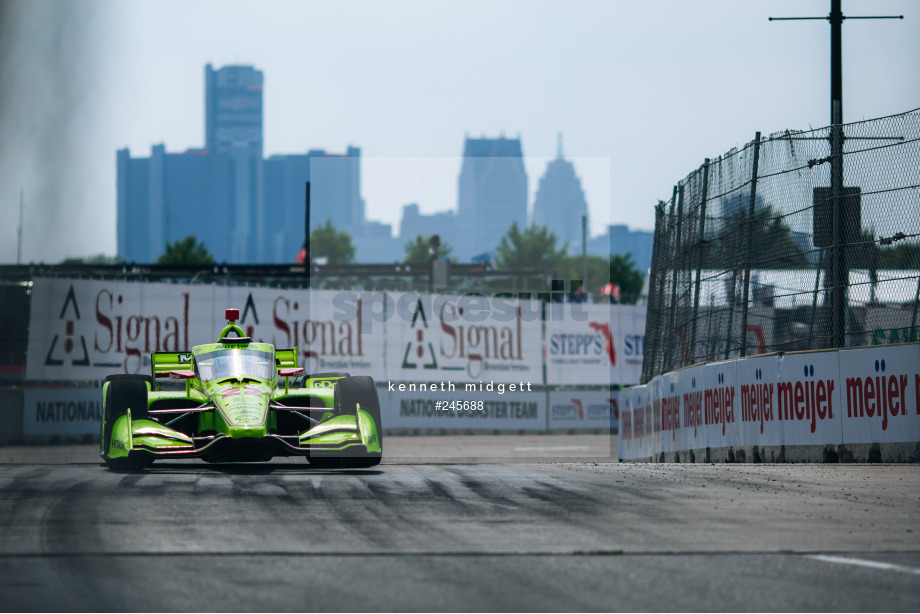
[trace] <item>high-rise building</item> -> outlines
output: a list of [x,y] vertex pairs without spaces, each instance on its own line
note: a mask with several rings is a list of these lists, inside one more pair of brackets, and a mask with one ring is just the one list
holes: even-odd
[[458,224],[454,254],[461,260],[466,260],[481,254],[493,252],[512,224],[516,223],[523,228],[527,221],[528,188],[520,139],[507,139],[503,136],[497,139],[465,139],[463,162],[459,179],[458,204]]
[[262,150],[263,136],[263,73],[250,66],[226,66],[215,71],[209,63],[205,68],[205,130],[206,148],[209,153],[230,156],[233,162],[233,188],[234,196],[231,233],[231,259],[236,262],[265,261],[265,215],[262,188],[263,180]]
[[399,238],[403,245],[416,239],[420,235],[429,239],[432,235],[438,235],[442,244],[448,243],[451,248],[450,256],[455,257],[456,228],[457,222],[455,211],[438,212],[431,214],[421,214],[418,204],[413,203],[404,206],[400,225]]
[[[741,215],[747,215],[750,207],[750,192],[738,191],[740,192],[733,192],[721,198],[722,208],[722,214],[723,218],[727,219]],[[765,205],[763,196],[759,193],[755,193],[755,211],[760,211]]]
[[632,254],[633,261],[640,270],[646,271],[650,268],[653,253],[654,235],[653,231],[631,230],[626,225],[609,225],[605,234],[589,239],[588,244],[588,253],[606,258],[612,255],[621,255]]
[[360,148],[349,146],[344,154],[329,153],[320,149],[311,150],[304,154],[272,155],[264,161],[265,185],[264,199],[271,219],[267,232],[269,244],[267,256],[271,261],[284,262],[295,256],[303,244],[305,221],[305,182],[311,183],[311,230],[331,221],[336,230],[346,232],[351,236],[356,249],[356,258],[360,261],[388,261],[399,253],[397,241],[391,235],[391,226],[367,221],[365,217],[365,203],[360,192],[361,154]]
[[[163,144],[152,146],[150,158],[131,158],[128,148],[117,151],[117,239],[118,255],[127,262],[152,263],[164,252],[165,245],[192,235],[203,242],[218,262],[236,262],[232,248],[237,239],[233,234],[235,213],[233,185],[234,161],[230,155],[210,154],[204,150],[189,150],[183,153],[167,153]],[[251,237],[241,237],[245,243]]]
[[164,144],[152,146],[150,158],[132,158],[127,148],[117,152],[117,239],[119,256],[128,261],[152,262],[163,253],[166,243],[192,235],[202,241],[218,262],[235,263],[293,262],[303,244],[305,228],[305,182],[311,181],[311,227],[322,225],[329,218],[338,230],[351,234],[360,261],[390,261],[399,258],[402,250],[388,225],[365,220],[365,204],[360,192],[361,169],[360,148],[349,146],[345,154],[333,154],[317,148],[302,154],[263,157],[263,74],[250,66],[226,66],[216,70],[211,65],[205,66],[205,148],[167,154]]
[[231,153],[241,150],[247,150],[254,157],[261,158],[263,149],[263,73],[250,66],[226,66],[215,71],[209,63],[205,68],[205,112],[206,150],[215,153]]
[[533,223],[539,226],[545,226],[556,235],[559,247],[568,242],[570,253],[580,253],[582,241],[582,217],[588,215],[588,208],[580,180],[576,174],[573,163],[562,157],[561,144],[557,158],[548,163],[545,173],[541,178],[535,197],[533,211]]

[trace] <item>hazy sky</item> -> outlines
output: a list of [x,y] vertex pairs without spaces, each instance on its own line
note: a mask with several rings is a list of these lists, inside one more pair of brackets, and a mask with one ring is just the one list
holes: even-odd
[[[369,218],[398,225],[403,204],[417,202],[424,213],[454,208],[464,136],[520,136],[527,161],[531,208],[537,184],[563,133],[565,153],[581,176],[592,216],[591,235],[601,234],[607,222],[651,230],[655,202],[670,197],[672,186],[709,157],[714,157],[763,133],[829,124],[829,24],[825,21],[769,22],[768,16],[827,16],[830,0],[695,1],[368,1],[6,1],[0,3],[0,263],[16,262],[20,190],[26,194],[22,261],[56,262],[65,257],[115,253],[115,150],[129,146],[134,157],[149,155],[151,144],[164,143],[171,153],[204,144],[204,65],[249,64],[264,72],[265,153],[302,153],[315,147],[342,153],[349,144],[363,149],[363,191]],[[842,0],[845,15],[906,15],[904,20],[856,20],[844,22],[844,118],[849,122],[920,108],[920,3],[916,0]]]

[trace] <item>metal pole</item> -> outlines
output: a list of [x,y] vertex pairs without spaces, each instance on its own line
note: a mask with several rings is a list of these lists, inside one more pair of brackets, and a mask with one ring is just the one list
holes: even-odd
[[22,241],[23,219],[23,193],[21,190],[20,195],[19,220],[18,230],[17,233],[18,237],[17,254],[17,265],[21,265]]
[[704,253],[706,209],[707,201],[710,158],[706,158],[704,162],[703,171],[702,198],[701,196],[698,248],[697,267],[695,281],[693,316],[691,327],[691,340],[693,351],[691,362],[695,361],[697,344],[696,343],[697,322],[701,289],[701,271],[703,264]]
[[646,336],[647,344],[643,357],[642,376],[639,383],[645,384],[655,375],[660,372],[657,368],[663,364],[659,351],[662,332],[661,301],[662,291],[661,284],[662,252],[665,240],[664,214],[664,203],[660,200],[655,209],[655,228],[653,246],[653,257],[649,275],[649,295],[647,301]]
[[[672,273],[672,288],[670,322],[670,328],[671,334],[676,334],[677,330],[677,315],[678,275],[680,263],[679,261],[681,249],[682,233],[681,234],[684,191],[684,187],[682,183],[674,187],[677,192],[677,214],[674,218],[676,227],[676,241],[675,246],[672,252],[673,256],[671,269]],[[671,350],[668,354],[673,358],[669,361],[668,370],[674,367],[674,358],[680,345],[674,339],[671,344]]]
[[832,336],[834,347],[843,347],[845,343],[845,322],[847,271],[843,240],[843,168],[843,144],[842,75],[842,21],[841,0],[831,0],[831,11],[829,18],[831,29],[831,127],[830,136],[831,158],[832,226],[833,244],[831,254],[831,277],[830,282],[831,304]]
[[310,217],[310,198],[311,194],[310,183],[308,180],[305,184],[305,240],[304,244],[305,254],[305,280],[306,288],[309,289],[311,285],[312,261],[311,254]]
[[918,277],[917,288],[915,294],[914,304],[913,309],[911,321],[911,330],[910,335],[912,336],[916,335],[916,329],[918,322],[918,307],[920,307],[920,277]]
[[825,259],[825,254],[826,250],[822,248],[816,272],[815,286],[813,294],[813,303],[808,335],[808,344],[807,349],[811,350],[814,337],[814,330],[816,315],[817,303],[817,299],[819,288],[820,273],[823,268]]
[[747,346],[747,329],[751,257],[755,208],[761,134],[758,130],[755,136],[752,177],[748,212],[746,240],[745,269],[743,284],[743,289],[741,331],[741,348],[740,353],[741,357],[746,356]]
[[583,268],[582,289],[586,299],[589,286],[588,285],[587,250],[587,216],[583,214],[582,219],[582,260]]
[[[729,306],[728,323],[726,331],[726,344],[724,356],[725,361],[730,357],[732,333],[734,322],[734,313],[736,302],[736,290],[738,278],[738,267],[737,256],[740,252],[742,246],[741,241],[742,233],[741,222],[735,234],[735,247],[732,251],[729,257],[732,258],[732,280],[730,292],[728,299]],[[743,214],[739,210],[739,217]],[[747,336],[745,332],[742,336]]]

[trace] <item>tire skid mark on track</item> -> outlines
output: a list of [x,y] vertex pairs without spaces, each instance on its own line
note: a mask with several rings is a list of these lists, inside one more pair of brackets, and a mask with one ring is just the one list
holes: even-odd
[[520,509],[519,505],[511,499],[502,494],[495,492],[487,482],[471,477],[464,472],[452,471],[459,476],[463,485],[486,503],[490,505],[506,509]]
[[[408,504],[417,510],[416,506],[432,500],[424,490],[419,494],[421,501],[416,497],[407,498],[402,494],[393,491],[383,484],[376,484],[373,490],[385,506],[366,504],[366,510],[383,524],[383,530],[391,532],[400,539],[396,546],[405,547],[406,543],[414,545],[432,543],[454,546],[460,548],[468,546],[469,542],[455,531],[455,526],[450,520],[456,512],[454,503],[456,500],[447,487],[439,484],[436,488],[439,492],[432,498],[439,509],[436,523],[429,520],[427,514],[413,513],[413,509],[405,509]],[[443,502],[447,502],[452,509],[440,512]],[[424,483],[430,491],[433,485],[432,480],[425,479]]]
[[[50,500],[43,512],[39,531],[42,553],[47,554],[58,552],[79,552],[88,543],[105,543],[105,536],[99,524],[99,517],[91,513],[100,497],[93,481],[81,480],[59,489],[57,483],[52,483]],[[128,582],[126,570],[121,566],[106,566],[104,560],[99,562],[88,570],[83,560],[67,557],[51,557],[46,571],[48,575],[53,576],[57,594],[63,602],[98,603],[98,611],[123,609],[123,595],[103,594],[103,586],[96,581],[103,573],[107,582],[123,576]],[[90,522],[80,522],[85,517],[90,517]]]
[[[48,475],[51,470],[46,468],[17,467],[13,474],[0,489],[0,526],[9,527],[17,525],[22,517],[34,511],[35,498],[39,496],[42,492],[38,485],[41,479]],[[0,532],[0,545],[5,546],[4,534]]]
[[354,489],[353,485],[345,484],[335,476],[344,475],[331,472],[320,476],[310,475],[309,482],[297,482],[311,487],[293,491],[295,498],[301,501],[304,508],[309,510],[311,519],[315,519],[315,524],[323,529],[315,536],[310,536],[314,547],[332,547],[353,541],[359,544],[371,543],[386,549],[387,536],[380,536],[376,530],[369,530],[364,525],[362,517],[351,509],[354,504],[349,499]]
[[[340,496],[336,493],[339,500],[336,506],[342,519],[353,531],[363,535],[367,541],[388,550],[399,549],[431,538],[431,533],[436,530],[429,522],[402,507],[409,502],[416,510],[421,498],[424,502],[424,493],[415,488],[407,495],[403,486],[393,489],[387,482],[365,479],[360,481],[363,497],[356,497],[347,491]],[[438,539],[449,539],[449,534],[441,533]],[[351,480],[357,480],[357,476],[351,476]],[[355,486],[349,482],[349,487]]]

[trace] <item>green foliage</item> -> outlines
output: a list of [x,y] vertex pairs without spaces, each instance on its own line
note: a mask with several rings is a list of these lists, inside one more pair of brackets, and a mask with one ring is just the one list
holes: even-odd
[[504,269],[539,269],[560,271],[565,261],[568,244],[564,244],[560,249],[556,248],[557,237],[545,227],[532,224],[522,231],[514,222],[510,229],[502,238],[496,251],[496,267]]
[[920,244],[914,243],[903,243],[892,247],[885,246],[879,247],[878,266],[881,269],[920,270]]
[[[803,249],[795,240],[791,229],[780,214],[776,213],[771,205],[766,205],[754,211],[753,223],[747,220],[747,211],[740,211],[725,221],[720,237],[714,241],[705,242],[703,252],[703,268],[719,269],[721,270],[742,267],[747,256],[748,238],[750,232],[750,249],[751,264],[752,268],[773,269],[804,268],[811,266]],[[692,259],[696,263],[696,253]]]
[[[431,248],[431,239],[420,234],[416,238],[406,243],[404,247],[406,256],[403,262],[410,263],[427,263],[431,257],[430,246]],[[447,258],[452,250],[452,246],[443,241],[435,251],[434,256],[437,259]]]
[[[597,297],[602,287],[610,281],[609,272],[609,264],[607,259],[596,255],[588,255],[586,259],[587,267],[588,284],[586,290]],[[581,255],[564,256],[562,265],[558,272],[566,283],[566,290],[575,291],[581,284],[570,283],[576,281],[584,281],[584,267]]]
[[214,258],[203,243],[198,241],[193,235],[189,235],[184,239],[173,242],[167,242],[164,253],[157,259],[156,264],[167,265],[209,265],[214,264]]
[[644,281],[644,274],[635,264],[631,252],[624,255],[612,255],[609,260],[609,280],[620,288],[620,294],[619,303],[635,304],[640,296]]
[[847,263],[850,269],[858,269],[879,270],[883,269],[894,270],[915,270],[920,269],[920,244],[896,239],[892,245],[880,245],[875,230],[862,228],[859,243],[847,246]]
[[311,248],[311,260],[323,257],[327,258],[327,264],[348,264],[354,262],[355,248],[352,243],[350,235],[346,231],[338,232],[333,225],[331,219],[327,219],[325,225],[313,229],[310,236]]
[[72,257],[64,259],[61,264],[68,265],[109,265],[122,264],[124,261],[118,256],[109,256],[103,253],[100,253],[89,257]]

